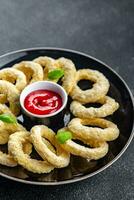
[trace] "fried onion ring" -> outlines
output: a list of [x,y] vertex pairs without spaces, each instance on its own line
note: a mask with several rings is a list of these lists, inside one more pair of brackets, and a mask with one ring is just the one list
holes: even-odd
[[[62,149],[58,144],[55,138],[55,134],[52,130],[47,127],[43,125],[37,125],[39,126],[34,126],[31,130],[31,135],[30,135],[32,142],[34,146],[34,147],[38,153],[43,159],[47,159],[49,163],[50,163],[55,166],[55,167],[60,168],[68,166],[68,165],[70,161],[70,154]],[[51,144],[55,146],[56,150],[56,154],[51,151],[44,143],[42,139],[42,136],[44,140],[45,139],[49,140]]]
[[32,159],[28,154],[24,153],[23,148],[22,148],[24,143],[31,143],[29,137],[29,135],[30,133],[26,131],[19,131],[21,132],[17,132],[11,135],[10,134],[8,145],[8,147],[14,158],[19,164],[29,171],[33,172],[34,173],[48,173],[54,169],[54,167],[45,160],[45,161],[40,160]]
[[119,104],[112,98],[107,96],[102,99],[99,100],[95,103],[99,103],[103,105],[102,106],[98,108],[91,107],[87,108],[79,102],[77,101],[73,101],[70,106],[70,109],[74,116],[81,118],[98,118],[105,117],[109,115],[111,115],[119,108]]
[[[8,142],[10,134],[14,133],[16,131],[20,131],[25,130],[25,128],[19,124],[12,125],[14,124],[11,125],[13,126],[8,127],[9,124],[8,124],[1,122],[4,127],[5,125],[5,128],[0,125],[0,128],[1,126],[3,130],[7,132],[3,132],[3,139],[5,135],[5,141],[4,145],[5,144]],[[13,167],[17,165],[17,163],[14,159],[10,152],[10,151],[9,149],[8,153],[2,153],[4,152],[0,151],[0,164],[11,167]],[[32,150],[32,146],[29,144],[25,143],[24,146],[24,152],[30,154]],[[2,131],[1,129],[1,134],[0,134],[2,137]],[[1,144],[3,142],[1,141],[0,141]],[[7,135],[4,134],[7,133]],[[9,129],[11,128],[11,130]],[[10,133],[9,131],[10,130]]]
[[[73,140],[67,140],[64,144],[60,144],[61,147],[67,151],[74,155],[80,156],[84,158],[86,158],[92,160],[97,160],[103,157],[107,154],[108,150],[108,144],[105,142],[88,141],[87,142],[84,138],[84,140],[80,138],[75,137],[73,142]],[[90,147],[86,147],[79,144],[75,142],[75,139],[77,139],[90,146]],[[60,131],[65,131],[69,129],[66,128],[62,128],[64,129],[60,129]],[[90,148],[91,146],[93,148]]]
[[[119,130],[117,126],[112,122],[105,119],[98,118],[82,119],[78,118],[74,118],[69,122],[68,127],[73,133],[74,135],[74,137],[78,137],[84,139],[90,140],[107,141],[111,141],[116,139],[119,135]],[[98,126],[101,128],[95,127],[88,127],[85,125]]]
[[14,116],[10,109],[4,104],[1,104],[0,102],[0,114],[5,114],[6,113]]
[[[9,141],[8,140],[10,134],[8,130],[6,129],[8,125],[7,126],[7,122],[5,126],[4,122],[0,121],[0,144],[5,144]],[[4,113],[9,114],[15,116],[13,114],[7,106],[3,104],[0,104],[0,114],[6,114]]]
[[[101,73],[99,71],[88,69],[81,69],[76,72],[76,79],[75,84],[70,94],[71,98],[78,101],[82,103],[91,103],[95,102],[104,97],[107,93],[109,89],[109,83],[105,76]],[[81,90],[77,84],[79,80],[89,80],[93,82],[94,82],[93,87],[90,89],[85,90]]]
[[[45,56],[43,57],[39,57],[35,59],[34,58],[34,62],[39,63],[44,69],[44,79],[47,80],[48,80],[48,72],[52,71],[52,70],[60,68],[64,70],[64,77],[62,79],[63,84],[62,85],[64,89],[65,89],[68,94],[69,94],[73,87],[75,82],[76,69],[74,64],[71,60],[64,58],[60,58],[56,60],[52,58]],[[55,82],[58,80],[54,80]]]
[[8,132],[9,131],[2,131],[4,132],[0,132],[0,145],[3,145],[7,143],[10,135]]
[[1,80],[5,80],[11,82],[13,84],[15,83],[16,88],[21,92],[27,84],[26,77],[24,73],[16,69],[12,68],[6,68],[1,70],[0,71],[0,78]]
[[17,69],[21,71],[25,74],[27,81],[28,84],[31,83],[38,81],[44,80],[43,79],[43,70],[41,66],[37,63],[30,61],[23,61],[17,64],[13,65],[13,68]]
[[[45,56],[41,56],[33,60],[35,62],[41,65],[44,71],[44,80],[48,80],[48,72],[49,72],[56,69],[57,67],[55,60],[56,59],[54,59],[50,57]],[[56,80],[51,80],[56,82],[58,81]]]
[[[18,115],[20,111],[19,98],[19,92],[13,84],[9,82],[4,80],[0,80],[0,103],[6,104],[4,103],[9,103],[9,107],[13,114]],[[2,99],[1,97],[2,94]],[[3,97],[4,95],[4,99]]]
[[64,71],[64,77],[62,79],[62,86],[66,91],[68,95],[71,91],[76,81],[75,79],[76,75],[76,69],[74,63],[70,60],[63,57],[58,59],[57,58],[56,62],[59,68],[62,68]]

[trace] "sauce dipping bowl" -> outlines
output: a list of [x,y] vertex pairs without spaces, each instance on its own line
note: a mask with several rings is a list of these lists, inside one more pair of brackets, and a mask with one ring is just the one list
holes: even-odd
[[[23,112],[28,116],[32,118],[38,118],[43,119],[51,117],[56,115],[62,111],[65,107],[67,103],[68,97],[66,92],[63,87],[62,87],[58,84],[53,82],[47,81],[37,81],[39,82],[35,82],[25,87],[21,93],[20,98],[20,104]],[[62,106],[56,111],[52,113],[41,115],[43,114],[39,115],[41,114],[36,114],[32,113],[25,108],[24,104],[25,98],[32,92],[37,90],[47,90],[55,92],[55,93],[59,94],[62,99]]]

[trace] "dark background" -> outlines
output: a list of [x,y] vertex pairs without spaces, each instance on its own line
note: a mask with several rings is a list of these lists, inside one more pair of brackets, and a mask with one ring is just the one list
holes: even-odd
[[[118,72],[122,76],[134,94],[134,86],[133,82],[134,70],[134,0],[0,0],[0,55],[15,50],[26,48],[43,46],[41,47],[59,47],[77,50],[93,56],[105,62]],[[134,147],[132,143],[124,154],[116,163],[100,174],[82,182],[69,185],[54,187],[42,187],[25,185],[13,182],[0,178],[0,200],[19,200],[23,199],[28,200],[33,199],[38,200],[47,199],[51,200],[55,199],[70,200],[76,199],[81,200],[134,200]]]

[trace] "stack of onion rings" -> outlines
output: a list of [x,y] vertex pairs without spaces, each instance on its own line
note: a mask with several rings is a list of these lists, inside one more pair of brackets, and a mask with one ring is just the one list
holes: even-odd
[[26,143],[31,144],[29,137],[29,132],[25,131],[19,131],[21,132],[17,132],[11,135],[9,139],[8,146],[9,150],[12,154],[15,160],[26,169],[32,172],[37,173],[48,173],[52,170],[55,168],[45,160],[40,160],[32,159],[29,155],[24,152],[23,148],[23,144]]
[[[92,160],[97,160],[103,157],[107,154],[108,150],[108,145],[107,143],[102,141],[103,142],[95,142],[91,140],[81,139],[83,138],[77,137],[76,136],[72,139],[76,140],[75,139],[79,140],[88,145],[92,147],[93,148],[87,147],[86,147],[83,145],[81,145],[72,140],[68,140],[64,143],[66,144],[60,144],[62,148],[68,152],[69,152],[74,155],[80,156],[84,158],[86,158]],[[64,129],[61,129],[61,131],[65,131],[69,129],[66,128],[62,128]]]
[[[10,135],[17,131],[21,131],[23,130],[24,132],[25,128],[24,127],[17,123],[15,124],[11,124],[9,125],[6,123],[1,122],[0,125],[1,131],[0,136],[1,134],[0,141],[0,145],[5,144],[9,142],[9,139]],[[0,164],[5,165],[11,167],[13,167],[17,165],[18,164],[14,159],[14,158],[11,154],[11,153],[9,149],[8,153],[2,153],[4,152],[0,151]],[[25,153],[26,153],[30,154],[32,150],[31,145],[30,145],[26,143],[25,142],[24,149]]]
[[[55,166],[55,167],[60,168],[68,166],[68,165],[70,161],[70,157],[69,153],[65,151],[58,145],[56,140],[55,138],[55,134],[52,130],[45,126],[41,125],[39,126],[34,126],[31,130],[31,136],[32,142],[36,150],[43,159],[47,159],[49,163],[50,163]],[[52,145],[54,145],[56,149],[57,155],[49,149],[42,139],[42,137],[45,138],[50,141]]]

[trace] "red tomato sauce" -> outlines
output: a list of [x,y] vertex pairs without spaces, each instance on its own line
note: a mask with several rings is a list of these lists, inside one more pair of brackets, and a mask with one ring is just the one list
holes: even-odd
[[43,115],[53,113],[60,109],[62,105],[62,99],[60,95],[52,91],[46,90],[35,90],[27,95],[24,101],[24,107],[30,112],[34,114]]

